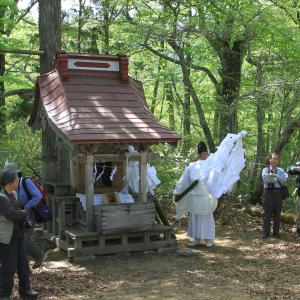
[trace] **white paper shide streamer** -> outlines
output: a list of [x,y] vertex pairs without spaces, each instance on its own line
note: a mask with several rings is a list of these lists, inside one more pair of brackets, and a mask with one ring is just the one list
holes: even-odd
[[223,140],[215,153],[210,154],[209,156],[203,163],[199,173],[199,179],[202,184],[205,185],[208,190],[214,197],[219,198],[223,194],[231,190],[236,182],[240,179],[240,173],[245,166],[244,149],[243,150],[242,138],[247,135],[247,131],[242,131],[238,134],[228,134]]

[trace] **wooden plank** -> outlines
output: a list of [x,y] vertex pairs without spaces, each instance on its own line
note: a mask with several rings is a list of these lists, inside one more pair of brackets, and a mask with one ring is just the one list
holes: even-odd
[[86,155],[85,177],[85,184],[86,204],[86,217],[87,227],[89,231],[93,231],[94,229],[94,190],[93,169],[93,155],[89,154]]
[[[84,119],[95,118],[99,120],[106,119],[112,119],[119,118],[132,119],[136,120],[137,119],[141,119],[145,118],[149,119],[150,115],[149,114],[145,112],[137,113],[128,113],[124,114],[123,112],[117,113],[107,113],[103,116],[96,112],[90,113],[92,112],[79,112],[77,113],[72,113],[71,116],[75,116],[76,118],[74,119],[79,119],[83,118]],[[55,118],[56,121],[66,121],[67,118],[71,119],[70,118],[70,112],[69,112],[64,115],[60,115],[60,116]]]
[[137,204],[131,205],[102,206],[104,208],[96,208],[101,210],[102,222],[101,226],[102,228],[102,233],[106,234],[116,232],[120,232],[135,231],[139,229],[149,229],[153,228],[155,221],[155,207],[151,202],[149,207],[142,205]]
[[99,81],[99,78],[87,77],[89,76],[85,77],[81,76],[82,77],[73,77],[68,80],[70,81],[64,82],[64,86],[78,84],[95,85],[99,85],[100,82],[102,86],[103,85],[112,85],[110,86],[120,85],[120,80],[119,78],[113,79],[114,78],[106,79],[102,79],[102,77]]
[[151,241],[147,247],[144,243],[129,244],[125,247],[122,245],[112,245],[104,247],[98,247],[78,248],[80,249],[73,248],[69,248],[68,250],[68,254],[72,257],[79,257],[93,255],[111,254],[116,253],[121,253],[133,251],[137,251],[156,250],[162,248],[166,248],[175,249],[177,244],[176,240],[170,240],[166,241]]
[[68,136],[75,135],[80,135],[89,134],[98,135],[102,134],[109,135],[119,135],[121,136],[125,134],[129,136],[134,134],[138,135],[143,134],[148,135],[152,135],[157,138],[159,133],[160,134],[170,134],[168,130],[160,127],[159,126],[153,127],[150,128],[146,126],[142,127],[131,127],[127,128],[126,126],[118,128],[119,127],[113,128],[114,127],[107,128],[101,127],[103,128],[95,128],[96,127],[91,125],[87,128],[83,128],[79,127],[78,129],[71,128],[70,130],[66,129],[66,130],[63,129],[64,133]]
[[114,204],[94,206],[98,209],[104,212],[112,212],[122,210],[129,211],[127,210],[133,211],[137,211],[141,212],[148,209],[149,210],[154,211],[155,209],[155,204],[151,202],[152,203],[141,203],[123,204]]
[[64,231],[66,226],[65,213],[65,203],[64,201],[60,201],[62,202],[58,203],[58,219],[59,217],[58,223],[58,227],[59,233],[58,235],[61,240],[65,239],[64,238]]
[[81,94],[98,93],[112,93],[119,94],[126,93],[126,94],[130,93],[134,93],[134,91],[131,86],[127,84],[112,86],[101,85],[101,81],[99,81],[99,85],[88,86],[84,84],[75,84],[65,85],[64,83],[64,90],[67,92],[77,92],[78,94],[83,93]]
[[[128,119],[123,117],[124,118],[120,117],[119,119],[115,117],[113,118],[107,118],[104,116],[99,117],[98,115],[98,118],[77,118],[71,117],[69,120],[58,122],[62,129],[65,126],[69,126],[69,123],[76,120],[75,124],[97,124],[101,119],[101,123],[104,127],[107,124],[116,124],[116,122],[120,123],[122,126],[122,124],[126,124],[128,123]],[[153,125],[151,124],[156,125],[158,124],[154,122],[152,118],[148,117],[144,117],[143,119],[137,118],[135,120],[135,124],[139,124],[144,125],[142,124]]]
[[[145,131],[149,132],[149,127],[150,125],[152,129],[155,128],[159,129],[162,127],[158,124],[152,123],[147,122],[133,123],[128,120],[125,122],[119,122],[119,121],[107,123],[96,123],[96,124],[92,122],[86,123],[81,123],[73,122],[73,124],[69,121],[63,124],[59,124],[59,128],[63,130],[64,132],[77,130],[80,129],[86,129],[105,130],[109,130],[113,128],[122,129],[136,129]],[[99,121],[101,120],[97,120],[97,122]]]
[[[74,144],[71,143],[66,137],[56,126],[50,118],[49,119],[48,117],[47,122],[49,126],[52,130],[56,137],[60,138],[63,142],[65,142],[68,147],[69,145],[70,150],[73,150],[74,148]],[[55,143],[53,146],[55,150]]]
[[78,160],[73,156],[73,158],[71,153],[70,162],[69,160],[70,166],[70,178],[71,190],[72,194],[73,192],[74,194],[77,189],[79,184],[79,164]]
[[109,162],[118,161],[122,161],[123,159],[122,155],[118,154],[94,154],[94,162],[102,162],[111,161]]
[[147,202],[147,188],[148,190],[147,181],[147,152],[142,152],[142,154],[140,160],[140,192],[142,195],[142,202]]
[[82,106],[80,107],[69,107],[70,112],[77,113],[97,113],[99,117],[100,112],[101,113],[126,113],[130,114],[141,113],[146,112],[145,108],[141,106],[136,108],[124,107],[86,107]]
[[104,99],[107,100],[117,101],[120,100],[130,100],[138,100],[138,99],[137,95],[132,92],[119,94],[113,93],[103,93],[103,92],[87,94],[72,92],[74,91],[68,91],[70,92],[66,92],[66,98],[68,99],[85,101],[86,100],[91,100],[100,101]]
[[140,107],[140,103],[136,100],[131,99],[129,100],[108,100],[104,99],[98,100],[92,99],[90,100],[85,99],[81,100],[69,100],[68,103],[70,106],[77,107],[86,107],[90,106],[95,107],[134,107],[132,108]]

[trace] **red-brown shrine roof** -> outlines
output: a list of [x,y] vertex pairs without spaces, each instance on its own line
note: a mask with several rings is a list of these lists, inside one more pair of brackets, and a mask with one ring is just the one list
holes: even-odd
[[70,141],[77,144],[93,143],[146,142],[150,143],[163,142],[176,143],[181,137],[159,123],[153,116],[147,105],[142,84],[128,76],[128,59],[124,56],[97,56],[62,53],[57,53],[56,58],[56,69],[37,78],[36,97],[29,125],[33,125],[37,117],[38,109],[43,109],[48,120],[54,124],[59,131]]

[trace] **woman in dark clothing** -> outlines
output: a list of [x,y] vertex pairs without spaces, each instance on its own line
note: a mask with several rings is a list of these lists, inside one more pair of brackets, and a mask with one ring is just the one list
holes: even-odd
[[282,206],[282,197],[281,188],[287,180],[287,175],[282,168],[278,167],[279,163],[279,158],[277,153],[271,153],[268,157],[268,166],[262,169],[262,176],[264,187],[264,211],[263,234],[262,238],[268,238],[270,234],[271,219],[273,215],[273,237],[279,237],[280,231],[280,218]]
[[0,299],[10,299],[14,282],[14,276],[16,272],[18,273],[19,283],[19,293],[22,299],[36,299],[38,294],[31,289],[28,260],[24,242],[24,231],[27,225],[26,221],[27,211],[20,208],[19,202],[14,191],[18,185],[18,176],[16,171],[11,169],[4,169],[0,176],[0,248],[0,260],[1,264],[0,269]]

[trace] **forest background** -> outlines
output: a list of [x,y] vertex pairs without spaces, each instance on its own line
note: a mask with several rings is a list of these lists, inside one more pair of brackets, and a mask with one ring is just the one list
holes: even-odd
[[[268,153],[274,150],[280,153],[282,168],[300,161],[300,2],[296,0],[187,0],[183,1],[163,0],[156,1],[142,0],[79,0],[61,1],[63,10],[60,10],[60,1],[52,0],[54,13],[59,14],[61,22],[61,49],[70,52],[101,54],[127,54],[130,60],[129,71],[131,76],[143,83],[149,107],[159,121],[183,136],[177,148],[166,145],[154,146],[161,158],[155,162],[162,183],[158,190],[159,200],[171,204],[171,193],[185,166],[196,158],[195,147],[200,140],[206,141],[210,151],[214,151],[226,133],[245,130],[249,133],[244,140],[246,166],[241,175],[241,180],[231,195],[245,197],[256,189],[260,181],[260,174]],[[0,0],[0,166],[7,160],[16,162],[28,176],[32,173],[29,165],[38,170],[41,166],[41,133],[31,131],[27,124],[34,96],[35,81],[41,71],[38,50],[42,50],[44,46],[39,35],[38,1],[42,4],[46,0]],[[293,198],[285,202],[285,210],[294,210]],[[26,55],[15,50],[29,50]],[[294,187],[294,181],[289,181],[290,188]],[[47,40],[46,32],[43,38]]]

